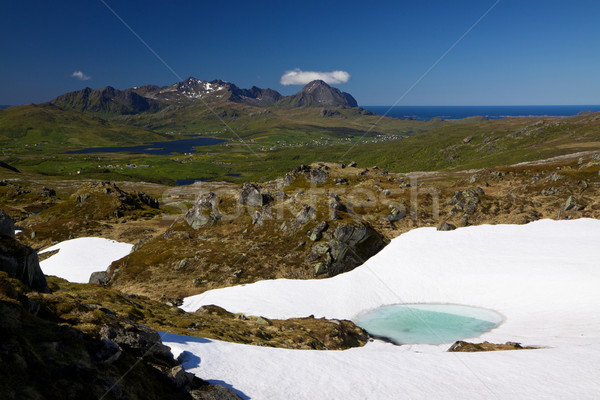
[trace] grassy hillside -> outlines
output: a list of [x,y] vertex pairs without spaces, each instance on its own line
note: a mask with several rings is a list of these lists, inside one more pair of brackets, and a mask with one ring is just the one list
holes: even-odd
[[[224,101],[211,103],[214,113],[203,104],[172,105],[159,112],[120,116],[108,121],[74,111],[66,111],[51,105],[26,106],[0,110],[0,144],[4,144],[2,161],[24,172],[58,177],[75,176],[86,179],[150,181],[174,185],[179,180],[265,181],[275,178],[299,165],[320,161],[347,163],[353,159],[365,166],[376,166],[396,172],[469,169],[511,164],[581,151],[600,149],[600,114],[563,118],[529,119],[515,118],[488,121],[482,118],[448,121],[437,119],[425,122],[366,115],[359,109],[341,108],[323,111],[318,108],[281,109],[276,107],[264,108]],[[194,154],[153,155],[120,153],[61,154],[60,150],[93,146],[117,145],[180,138],[182,134],[195,134],[226,139],[227,143],[197,148]],[[131,164],[148,166],[144,168],[130,168]]]
[[34,147],[36,152],[42,152],[46,150],[77,148],[92,146],[102,146],[135,144],[153,141],[168,140],[171,136],[161,133],[157,133],[144,128],[128,126],[118,122],[109,121],[82,113],[74,110],[65,110],[53,105],[45,103],[46,104],[18,106],[0,110],[0,144],[4,149],[5,153],[22,153],[30,151]]

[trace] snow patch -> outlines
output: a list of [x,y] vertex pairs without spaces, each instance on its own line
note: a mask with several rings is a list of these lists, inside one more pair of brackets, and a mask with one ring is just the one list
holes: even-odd
[[600,391],[600,251],[597,243],[600,232],[600,220],[579,219],[570,221],[543,220],[524,225],[486,225],[441,232],[433,228],[420,228],[401,235],[375,256],[353,271],[328,279],[301,281],[278,279],[242,286],[212,290],[186,299],[182,308],[191,312],[203,305],[216,304],[230,311],[275,318],[285,318],[309,316],[349,320],[361,313],[385,305],[401,303],[427,303],[460,304],[486,308],[500,312],[506,318],[499,327],[472,340],[500,343],[511,341],[544,347],[536,350],[507,351],[479,353],[446,353],[448,345],[413,345],[401,346],[375,341],[364,347],[341,351],[304,351],[266,348],[166,334],[163,339],[176,356],[185,350],[198,357],[184,366],[201,378],[226,382],[249,398],[286,398],[292,392],[297,399],[332,398],[359,399],[371,398],[452,399],[562,399],[567,398],[594,399]]
[[58,253],[39,263],[44,275],[54,275],[72,282],[81,283],[88,283],[90,274],[97,271],[104,271],[109,267],[111,263],[129,254],[133,245],[103,238],[93,237],[85,237],[64,241],[48,248],[40,252],[40,254],[53,251],[58,250]]

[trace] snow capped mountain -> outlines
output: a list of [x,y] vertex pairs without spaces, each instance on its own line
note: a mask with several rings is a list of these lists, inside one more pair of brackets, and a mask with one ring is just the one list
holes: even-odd
[[288,96],[283,96],[278,92],[268,88],[264,89],[254,86],[249,89],[241,89],[232,83],[220,80],[207,81],[190,77],[182,81],[166,86],[147,85],[121,90],[110,87],[99,89],[92,89],[88,88],[59,96],[51,103],[66,108],[72,108],[85,112],[114,114],[118,115],[145,112],[155,112],[174,103],[183,105],[200,100],[205,102],[220,101],[228,101],[260,107],[276,106],[283,107],[357,107],[357,102],[352,96],[328,85],[323,81],[314,81],[309,83],[300,91],[294,95]]

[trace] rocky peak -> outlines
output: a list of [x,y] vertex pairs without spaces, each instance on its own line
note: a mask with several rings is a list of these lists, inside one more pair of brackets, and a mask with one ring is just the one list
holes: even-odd
[[330,90],[331,86],[326,83],[325,81],[321,80],[315,80],[310,82],[303,87],[301,91],[304,92],[309,93],[313,93],[318,90]]
[[295,107],[310,107],[319,106],[342,107],[358,107],[356,100],[349,94],[332,87],[322,80],[314,80],[305,85],[301,91],[294,95],[285,97],[279,104]]

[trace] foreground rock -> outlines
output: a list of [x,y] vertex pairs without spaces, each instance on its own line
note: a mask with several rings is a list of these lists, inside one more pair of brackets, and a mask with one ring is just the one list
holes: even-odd
[[[41,295],[32,292],[20,282],[0,271],[0,315],[2,319],[0,326],[0,383],[3,399],[25,399],[139,399],[240,399],[232,390],[222,387],[216,387],[182,370],[167,347],[163,345],[157,332],[115,315],[108,310],[65,302],[51,294]],[[70,319],[59,318],[59,314],[64,314],[75,307],[88,307],[91,313],[85,322],[85,331],[74,328]]]
[[462,341],[456,341],[448,350],[448,352],[476,352],[493,351],[516,350],[531,349],[535,349],[535,347],[523,346],[519,343],[513,342],[507,342],[503,344],[499,344],[491,343],[486,341],[482,343],[473,343]]
[[26,285],[34,290],[41,292],[48,292],[49,290],[45,277],[40,268],[37,252],[31,248],[22,244],[15,239],[14,226],[11,219],[7,214],[0,210],[0,216],[3,226],[0,235],[0,270],[7,273],[9,277],[18,279]]
[[0,235],[3,235],[15,238],[15,229],[14,222],[10,216],[3,210],[0,210]]

